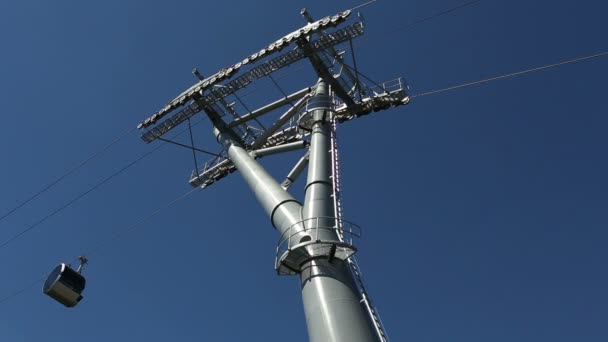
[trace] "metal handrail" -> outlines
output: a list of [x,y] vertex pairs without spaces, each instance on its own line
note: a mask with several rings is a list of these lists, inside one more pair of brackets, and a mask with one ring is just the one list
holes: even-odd
[[[361,228],[357,224],[335,217],[314,217],[297,222],[284,231],[281,235],[277,244],[277,256],[282,252],[289,251],[293,249],[311,244],[320,243],[333,243],[350,246],[354,237],[361,237]],[[330,239],[320,238],[319,231],[341,233],[344,237],[341,242],[337,234],[335,239]],[[311,236],[311,240],[301,241],[303,235]],[[322,221],[332,222],[331,225],[322,223]],[[294,237],[298,238],[294,243]]]
[[[406,92],[409,87],[406,81],[401,77],[379,84],[370,87],[365,90],[370,91],[376,95],[376,96],[402,90]],[[380,92],[377,90],[381,90]]]
[[307,100],[305,104],[300,110],[300,115],[304,114],[310,111],[311,110],[319,108],[323,108],[332,109],[333,107],[333,102],[330,96],[324,98],[322,97],[313,97]]
[[195,169],[191,172],[190,179],[193,179],[199,177],[205,173],[205,172],[214,167],[218,165],[222,162],[227,158],[227,154],[223,150],[220,154],[221,158],[217,156],[207,161],[203,164],[198,167],[199,174],[195,174],[197,173],[197,169]]

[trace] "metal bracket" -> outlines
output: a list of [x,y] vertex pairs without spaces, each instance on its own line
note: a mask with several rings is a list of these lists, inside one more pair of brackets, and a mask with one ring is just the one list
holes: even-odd
[[88,259],[84,256],[79,256],[78,259],[80,263],[76,272],[80,274],[81,274],[84,267],[84,265],[88,264]]

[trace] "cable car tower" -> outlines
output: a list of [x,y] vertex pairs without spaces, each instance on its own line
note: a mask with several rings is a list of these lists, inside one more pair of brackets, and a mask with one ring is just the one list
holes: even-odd
[[[169,141],[163,136],[181,123],[187,122],[198,113],[205,113],[213,126],[213,131],[223,151],[201,166],[196,164],[189,181],[192,186],[205,188],[236,171],[240,173],[269,217],[271,223],[279,234],[276,252],[275,267],[279,275],[298,275],[300,282],[309,338],[313,342],[355,342],[388,341],[384,328],[365,288],[354,254],[357,250],[352,240],[360,235],[360,227],[342,218],[336,125],[370,113],[406,104],[410,101],[405,82],[400,78],[380,84],[373,84],[359,73],[353,54],[348,64],[345,46],[353,50],[352,40],[364,33],[364,23],[358,19],[349,24],[350,10],[315,21],[304,8],[301,13],[309,24],[288,34],[242,60],[207,77],[194,70],[199,81],[171,101],[163,108],[139,124],[142,139],[148,144],[156,140]],[[297,63],[310,63],[315,74],[303,88],[251,111],[238,95],[242,90],[258,80],[268,78],[279,88],[271,74]],[[277,182],[258,162],[257,157],[300,150],[302,155],[282,183]],[[287,190],[307,167],[304,202],[297,201]],[[195,147],[191,136],[192,146],[175,143],[200,152],[204,150]]]

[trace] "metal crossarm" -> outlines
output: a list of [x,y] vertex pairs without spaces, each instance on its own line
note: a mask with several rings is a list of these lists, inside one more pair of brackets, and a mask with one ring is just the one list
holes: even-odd
[[[222,156],[211,160],[200,167],[197,167],[192,171],[189,182],[194,187],[198,187],[205,188],[236,171],[234,164],[226,157]],[[298,131],[297,127],[288,127],[270,136],[261,147],[266,148],[284,145],[290,143],[302,140],[303,135]]]
[[200,111],[199,105],[196,103],[191,103],[174,115],[155,127],[143,134],[142,134],[141,138],[147,143],[149,143],[166,133],[176,126],[190,118]]
[[150,126],[167,114],[195,97],[203,91],[212,87],[222,81],[231,77],[240,70],[241,67],[280,51],[303,36],[308,36],[322,31],[330,27],[334,27],[345,21],[347,17],[352,13],[349,9],[333,16],[329,16],[307,25],[286,35],[280,39],[270,44],[261,50],[250,55],[241,61],[227,68],[224,68],[207,78],[201,80],[183,92],[170,102],[163,108],[150,117],[139,124],[137,128],[145,128]]
[[309,58],[315,69],[320,77],[326,80],[331,85],[333,90],[340,99],[345,102],[347,107],[354,107],[355,103],[353,98],[348,93],[349,88],[345,80],[341,76],[335,77],[330,72],[332,65],[331,61],[322,53],[317,53],[310,56]]
[[204,188],[225,177],[236,170],[236,168],[232,162],[228,159],[223,158],[217,160],[217,162],[205,164],[203,171],[199,175],[198,169],[195,169],[191,175],[190,180],[190,184],[194,187],[199,187]]
[[[215,103],[228,96],[245,87],[255,80],[269,75],[273,72],[301,60],[306,57],[308,53],[320,52],[335,45],[345,42],[362,34],[363,32],[363,24],[359,22],[334,32],[322,35],[319,39],[307,44],[307,51],[301,48],[294,50],[265,62],[259,66],[255,67],[239,77],[221,86],[216,87],[204,96],[193,96],[193,102],[179,112],[162,122],[152,129],[142,135],[142,139],[148,143],[154,141],[157,137],[161,136],[208,106]],[[154,122],[158,120],[159,116],[154,116],[146,121]]]
[[[349,107],[344,104],[337,106],[335,113],[337,121],[341,122],[348,121],[363,115],[366,115],[373,111],[383,110],[395,106],[403,105],[409,103],[409,97],[407,91],[407,83],[401,78],[386,82],[365,89],[368,96],[364,97],[361,101],[357,101],[354,107]],[[204,188],[227,176],[235,171],[234,165],[228,160],[218,162],[215,159],[192,171],[189,183],[193,186],[200,186]],[[289,126],[280,130],[264,139],[262,144],[244,145],[248,149],[262,147],[264,148],[276,146],[296,141],[309,134],[295,126]]]
[[357,105],[353,107],[349,107],[343,104],[336,108],[336,117],[339,122],[347,121],[370,113],[388,109],[394,107],[408,104],[410,100],[407,84],[403,78],[399,78],[394,80],[388,81],[371,87],[365,88],[365,92],[366,96],[356,103]]

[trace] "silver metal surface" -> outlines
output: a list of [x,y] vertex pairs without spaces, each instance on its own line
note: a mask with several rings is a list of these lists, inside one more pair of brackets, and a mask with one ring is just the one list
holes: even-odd
[[236,142],[229,132],[223,131],[215,127],[215,133],[219,143],[224,146],[228,152],[229,157],[252,190],[258,201],[269,216],[274,227],[282,234],[293,225],[301,220],[301,204],[297,201],[277,183],[267,171],[242,147]]
[[286,190],[294,183],[307,166],[309,161],[309,152],[302,156],[294,166],[292,170],[287,175],[285,180],[280,185]]
[[337,259],[330,263],[327,259],[314,259],[303,265],[300,277],[305,314],[308,328],[309,341],[314,342],[367,342],[378,341],[374,334],[366,315],[361,305],[357,289],[348,267],[343,260]]
[[[303,301],[310,342],[368,342],[377,341],[373,333],[374,329],[366,313],[360,303],[361,298],[349,268],[342,259],[334,259],[331,263],[328,259],[321,258],[308,261],[302,267],[300,276]],[[312,126],[309,167],[303,213],[304,219],[317,218],[324,220],[326,224],[336,224],[329,219],[336,216],[332,199],[333,188],[331,178],[330,123],[331,108],[319,107],[313,110],[313,118],[315,122]],[[329,95],[329,90],[325,81],[321,80],[317,83],[316,96],[322,99],[321,104]],[[321,239],[332,240],[340,240],[335,231],[324,231]]]
[[303,97],[299,100],[289,109],[268,129],[260,135],[252,146],[252,148],[255,148],[263,146],[267,144],[269,138],[274,134],[293,118],[300,108],[310,96],[310,92]]
[[63,283],[58,281],[45,293],[54,299],[67,307],[73,307],[78,304],[82,297],[81,295],[75,292],[70,288]]
[[[332,108],[319,107],[312,109],[315,122],[312,129],[311,138],[310,160],[304,208],[275,181],[236,140],[229,131],[222,127],[222,123],[218,117],[209,116],[216,125],[216,135],[218,140],[226,149],[229,157],[239,171],[270,218],[272,223],[282,236],[289,236],[288,241],[294,240],[306,244],[301,248],[293,249],[300,251],[297,263],[291,265],[292,273],[300,273],[302,295],[310,340],[314,342],[369,342],[376,341],[370,321],[361,302],[358,290],[347,264],[340,258],[328,257],[333,245],[342,248],[349,250],[349,246],[339,244],[339,238],[335,231],[336,221],[332,198],[330,136],[329,116]],[[320,81],[317,86],[315,96],[328,97],[328,89],[324,82]],[[315,232],[314,240],[310,234],[311,230]],[[318,227],[335,227],[331,229],[322,229]],[[317,224],[309,224],[312,220]]]
[[[323,257],[329,260],[338,259],[345,260],[352,256],[357,250],[353,245],[353,238],[358,238],[361,234],[361,230],[359,226],[353,223],[334,217],[313,217],[315,218],[306,219],[293,226],[296,230],[289,229],[282,234],[277,245],[277,252],[275,260],[275,267],[279,275],[294,275],[300,273],[300,266],[314,258],[318,258]],[[331,232],[342,237],[338,240],[333,238],[326,240],[322,237],[327,235],[334,236],[334,234],[323,234],[326,232]],[[332,225],[325,225],[326,222],[332,222]],[[301,227],[306,227],[304,231],[300,230]],[[302,233],[307,234],[302,237]],[[339,224],[335,223],[339,220]]]
[[[307,182],[305,189],[305,195],[303,213],[303,218],[308,219],[316,217],[323,217],[327,218],[336,217],[331,196],[333,191],[331,179],[330,129],[329,120],[332,113],[331,103],[327,84],[321,79],[316,86],[314,101],[318,106],[309,109],[309,114],[312,118],[311,139],[310,152]],[[339,240],[333,231],[325,231],[321,237],[325,240]],[[323,224],[327,226],[335,223],[333,222],[324,222]]]
[[306,141],[302,140],[294,142],[285,144],[277,146],[270,147],[254,150],[250,152],[250,155],[255,158],[256,157],[262,157],[266,156],[280,153],[289,152],[305,148],[308,145]]
[[267,113],[283,106],[290,103],[290,102],[299,100],[309,93],[311,89],[309,88],[304,88],[304,89],[264,106],[240,117],[229,123],[228,123],[227,127],[231,127],[247,122]]

